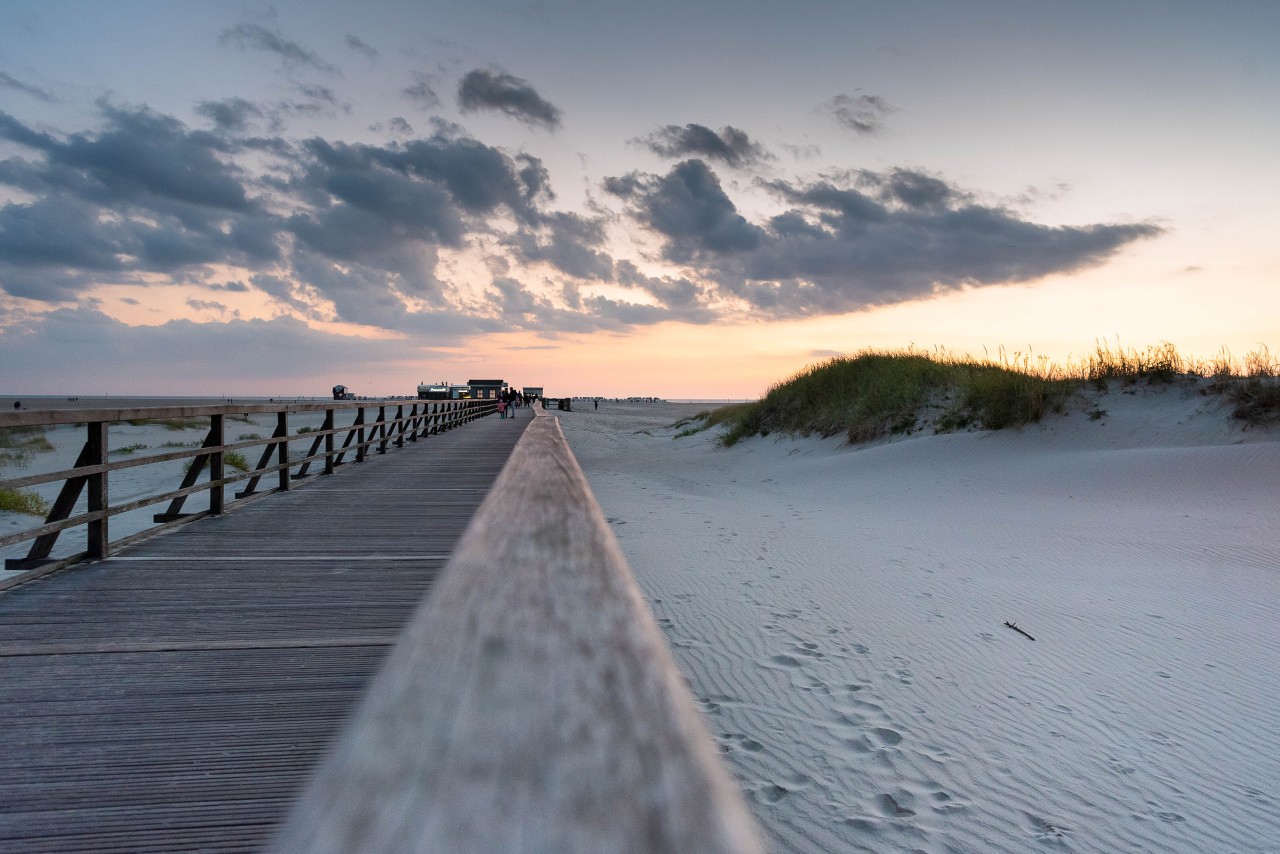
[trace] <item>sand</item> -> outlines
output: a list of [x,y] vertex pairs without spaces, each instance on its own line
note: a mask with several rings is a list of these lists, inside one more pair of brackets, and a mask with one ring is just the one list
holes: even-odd
[[[674,440],[669,424],[698,406],[621,405],[560,414],[563,427],[729,763],[777,851],[1258,851],[1280,851],[1280,539],[1276,535],[1280,490],[1280,431],[1239,430],[1218,402],[1184,389],[1115,391],[1088,405],[1108,412],[1092,422],[1082,410],[1018,431],[929,435],[854,449],[837,440],[755,438],[728,450],[713,446],[713,432]],[[1004,626],[1013,621],[1035,640]]]

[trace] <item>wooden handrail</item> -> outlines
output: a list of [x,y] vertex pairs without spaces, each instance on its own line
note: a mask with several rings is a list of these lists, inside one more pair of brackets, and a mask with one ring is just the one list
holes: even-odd
[[432,591],[400,637],[344,734],[321,765],[272,845],[275,852],[607,852],[759,852],[765,848],[739,790],[725,769],[620,550],[555,419],[539,409]]

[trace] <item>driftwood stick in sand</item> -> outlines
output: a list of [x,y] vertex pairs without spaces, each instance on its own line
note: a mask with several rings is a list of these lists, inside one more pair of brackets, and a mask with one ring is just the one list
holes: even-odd
[[1004,625],[1020,633],[1034,642],[1034,637],[1024,630],[1020,628],[1014,623],[1005,620]]

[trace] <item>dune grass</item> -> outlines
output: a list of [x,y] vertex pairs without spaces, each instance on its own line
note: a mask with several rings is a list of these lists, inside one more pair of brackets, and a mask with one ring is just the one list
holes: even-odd
[[[243,454],[237,451],[225,451],[222,455],[223,463],[225,467],[245,472],[250,471],[250,464]],[[189,471],[194,462],[194,458],[185,463],[183,468],[184,472]]]
[[831,436],[842,434],[852,443],[929,428],[939,433],[968,428],[1003,429],[1037,422],[1050,412],[1063,412],[1068,399],[1087,386],[1106,391],[1112,384],[1169,383],[1183,379],[1210,380],[1204,391],[1220,394],[1235,404],[1234,416],[1255,425],[1280,420],[1280,365],[1264,347],[1247,355],[1242,368],[1225,351],[1209,361],[1184,358],[1173,345],[1163,344],[1139,350],[1099,344],[1085,360],[1059,365],[1019,353],[982,359],[939,352],[869,350],[815,364],[773,387],[759,401],[720,408],[674,424],[680,438],[722,424],[721,444],[729,447],[748,436],[775,434]]
[[37,493],[31,490],[8,488],[0,488],[0,511],[12,512],[45,517],[50,509],[49,503]]
[[54,450],[53,446],[46,436],[43,426],[19,426],[15,427],[0,428],[0,467],[11,465],[26,466],[34,454]]

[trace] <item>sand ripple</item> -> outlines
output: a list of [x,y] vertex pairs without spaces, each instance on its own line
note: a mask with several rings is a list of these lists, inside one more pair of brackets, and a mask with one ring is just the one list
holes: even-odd
[[[1280,833],[1280,547],[1273,534],[1280,442],[1118,447],[1075,433],[946,436],[855,451],[820,442],[754,441],[726,453],[696,439],[673,442],[657,423],[638,435],[616,419],[565,418],[569,437],[728,759],[779,851],[1026,851],[1029,844],[1067,851],[1273,851]],[[1007,619],[1030,631],[1035,642],[1003,626]]]

